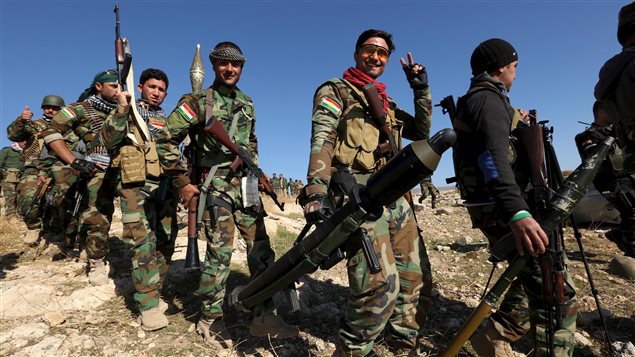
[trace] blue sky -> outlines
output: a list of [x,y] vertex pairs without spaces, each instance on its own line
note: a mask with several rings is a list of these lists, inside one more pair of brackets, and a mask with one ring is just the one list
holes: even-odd
[[[182,94],[190,91],[189,70],[196,44],[200,42],[206,68],[206,86],[212,82],[213,74],[206,54],[216,43],[227,40],[236,42],[243,50],[248,60],[239,85],[255,102],[262,169],[270,174],[282,172],[288,177],[305,179],[309,148],[312,97],[317,86],[331,77],[337,77],[353,63],[354,44],[360,32],[370,27],[392,32],[397,49],[390,59],[387,70],[379,80],[387,84],[387,91],[403,109],[413,113],[412,95],[398,61],[411,50],[416,61],[427,67],[434,104],[450,93],[456,97],[465,93],[470,76],[469,58],[477,43],[492,37],[500,37],[512,43],[519,53],[518,73],[510,94],[513,105],[526,109],[537,109],[540,120],[549,120],[554,127],[554,144],[563,169],[574,169],[580,161],[572,138],[585,127],[576,121],[592,121],[593,88],[601,65],[621,48],[616,39],[617,13],[625,1],[232,1],[120,1],[122,35],[130,40],[136,76],[145,68],[154,67],[164,69],[171,80],[164,108],[170,112]],[[42,115],[39,105],[44,94],[62,95],[68,104],[75,101],[97,72],[114,67],[114,1],[12,1],[0,0],[0,124],[4,129],[28,104],[36,116]],[[444,179],[453,175],[451,155],[446,154],[433,178],[436,185],[445,185]],[[435,107],[432,132],[450,126],[448,117]],[[0,147],[10,144],[3,129],[0,135]]]

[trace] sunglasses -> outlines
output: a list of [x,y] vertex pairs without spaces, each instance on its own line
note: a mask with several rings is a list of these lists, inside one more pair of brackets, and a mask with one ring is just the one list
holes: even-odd
[[378,58],[382,60],[387,60],[389,57],[389,52],[386,48],[379,46],[371,44],[367,44],[362,46],[358,49],[358,53],[359,53],[365,56],[370,56],[374,54],[375,53],[377,53]]

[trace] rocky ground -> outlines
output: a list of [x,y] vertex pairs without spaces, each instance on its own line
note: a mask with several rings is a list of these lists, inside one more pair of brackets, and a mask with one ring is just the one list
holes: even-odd
[[[299,337],[283,340],[250,337],[248,330],[250,315],[227,307],[226,321],[235,342],[235,349],[230,351],[211,351],[194,330],[200,302],[195,294],[199,273],[183,269],[186,243],[185,229],[180,230],[174,260],[163,296],[169,301],[169,327],[157,332],[144,332],[136,321],[137,311],[132,298],[132,288],[123,253],[125,248],[118,239],[122,228],[120,218],[116,217],[110,231],[111,251],[110,261],[112,283],[92,288],[83,272],[83,265],[74,256],[52,261],[50,250],[27,247],[22,244],[19,225],[13,222],[0,221],[0,356],[58,355],[63,356],[103,355],[108,356],[217,356],[330,356],[336,347],[338,325],[347,293],[347,279],[343,262],[328,271],[318,271],[301,279],[299,286],[302,310],[291,314],[287,301],[281,294],[275,299],[286,320],[299,325],[301,332]],[[458,204],[458,197],[454,191],[442,192],[436,209],[431,209],[426,201],[417,212],[430,257],[434,276],[433,307],[418,350],[418,356],[432,356],[440,354],[463,322],[478,303],[492,266],[487,260],[484,236],[472,229],[465,209]],[[613,346],[620,356],[635,356],[635,284],[613,273],[611,262],[620,251],[604,237],[604,228],[593,225],[582,230],[582,238],[595,284],[599,292]],[[598,314],[578,248],[570,228],[567,228],[565,242],[580,304],[575,356],[608,355]],[[299,206],[289,200],[284,213],[269,205],[266,223],[274,247],[279,254],[289,248],[304,222]],[[228,290],[247,281],[244,244],[239,244],[234,255]],[[531,353],[531,340],[527,337],[513,345],[519,356]],[[373,351],[380,356],[392,356],[381,339]],[[469,343],[459,353],[464,356],[474,355]],[[200,240],[199,249],[202,255],[204,244]],[[496,269],[496,278],[503,269]]]

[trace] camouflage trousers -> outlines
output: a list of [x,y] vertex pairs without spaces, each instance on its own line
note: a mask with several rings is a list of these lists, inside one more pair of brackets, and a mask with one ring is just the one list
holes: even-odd
[[421,310],[430,304],[419,297],[422,289],[428,291],[432,287],[426,281],[431,283],[430,267],[424,245],[418,235],[416,223],[411,209],[404,197],[396,201],[394,208],[385,208],[382,217],[376,221],[367,221],[360,227],[367,230],[371,238],[373,247],[379,259],[382,271],[371,275],[361,248],[349,255],[347,266],[349,282],[349,294],[344,313],[344,319],[339,331],[340,341],[353,356],[364,356],[370,352],[376,339],[385,328],[387,340],[414,347],[419,330],[419,322],[424,314]]
[[108,253],[109,249],[108,242],[110,226],[114,209],[114,201],[116,190],[119,180],[119,169],[110,167],[104,172],[100,172],[85,182],[85,186],[80,184],[77,189],[83,191],[82,211],[80,216],[79,227],[79,239],[83,240],[85,237],[87,257],[91,259],[101,259]]
[[[542,285],[542,277],[537,258],[531,258],[513,282],[504,297],[502,302],[496,312],[490,316],[490,321],[501,336],[511,342],[518,340],[530,330],[534,338],[534,356],[549,356],[548,336],[547,332],[549,319],[549,310],[551,309],[544,300]],[[575,287],[572,279],[566,268],[567,259],[563,252],[565,264],[565,270],[564,274],[565,288],[564,305],[561,309],[562,327],[553,332],[554,356],[572,356],[574,348],[574,337],[576,326],[577,305],[575,295]],[[481,229],[488,239],[491,246],[501,237],[510,231],[508,226],[495,226]],[[552,319],[552,326],[556,326],[555,313]]]
[[41,234],[45,234],[51,228],[50,224],[45,227],[41,227],[43,222],[42,217],[45,212],[44,209],[45,207],[44,200],[40,200],[37,202],[32,202],[38,186],[38,169],[33,167],[29,167],[24,170],[22,178],[18,187],[18,195],[17,210],[22,217],[28,229],[41,229]]
[[132,277],[135,288],[134,298],[141,312],[157,307],[159,303],[159,296],[163,281],[167,273],[174,249],[174,244],[178,230],[176,216],[176,210],[177,198],[174,191],[170,191],[165,198],[158,197],[159,191],[159,181],[146,179],[145,183],[133,184],[125,184],[119,183],[118,188],[122,213],[123,232],[122,240],[132,247]]
[[51,219],[60,230],[63,230],[64,238],[66,246],[70,248],[74,247],[78,231],[78,219],[71,214],[75,204],[74,197],[76,189],[77,174],[75,170],[71,169],[69,165],[63,164],[60,160],[51,167],[53,178],[53,186],[51,189],[52,202],[51,207]]
[[17,182],[10,182],[2,181],[2,191],[4,202],[4,213],[6,217],[17,215],[18,186],[20,184]]
[[[252,208],[241,208],[240,178],[234,177],[228,182],[218,178],[214,178],[214,190],[211,194],[215,196],[214,201],[208,200],[208,214],[204,218],[204,229],[207,242],[205,260],[203,264],[198,293],[202,301],[202,315],[207,318],[217,318],[223,316],[222,305],[225,293],[226,282],[230,272],[230,263],[233,249],[235,229],[237,228],[247,247],[247,263],[252,278],[258,275],[274,262],[275,254],[271,248],[270,241],[265,228],[263,211],[257,211]],[[273,300],[269,299],[261,305],[254,308],[254,314],[258,315],[275,311]]]

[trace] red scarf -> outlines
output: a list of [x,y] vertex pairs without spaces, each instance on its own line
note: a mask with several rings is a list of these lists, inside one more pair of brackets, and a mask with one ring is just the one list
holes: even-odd
[[370,82],[374,82],[379,94],[383,101],[384,107],[384,111],[387,112],[388,108],[388,103],[386,89],[386,85],[374,79],[360,70],[353,67],[349,67],[343,74],[343,78],[351,83],[355,86],[360,89]]

